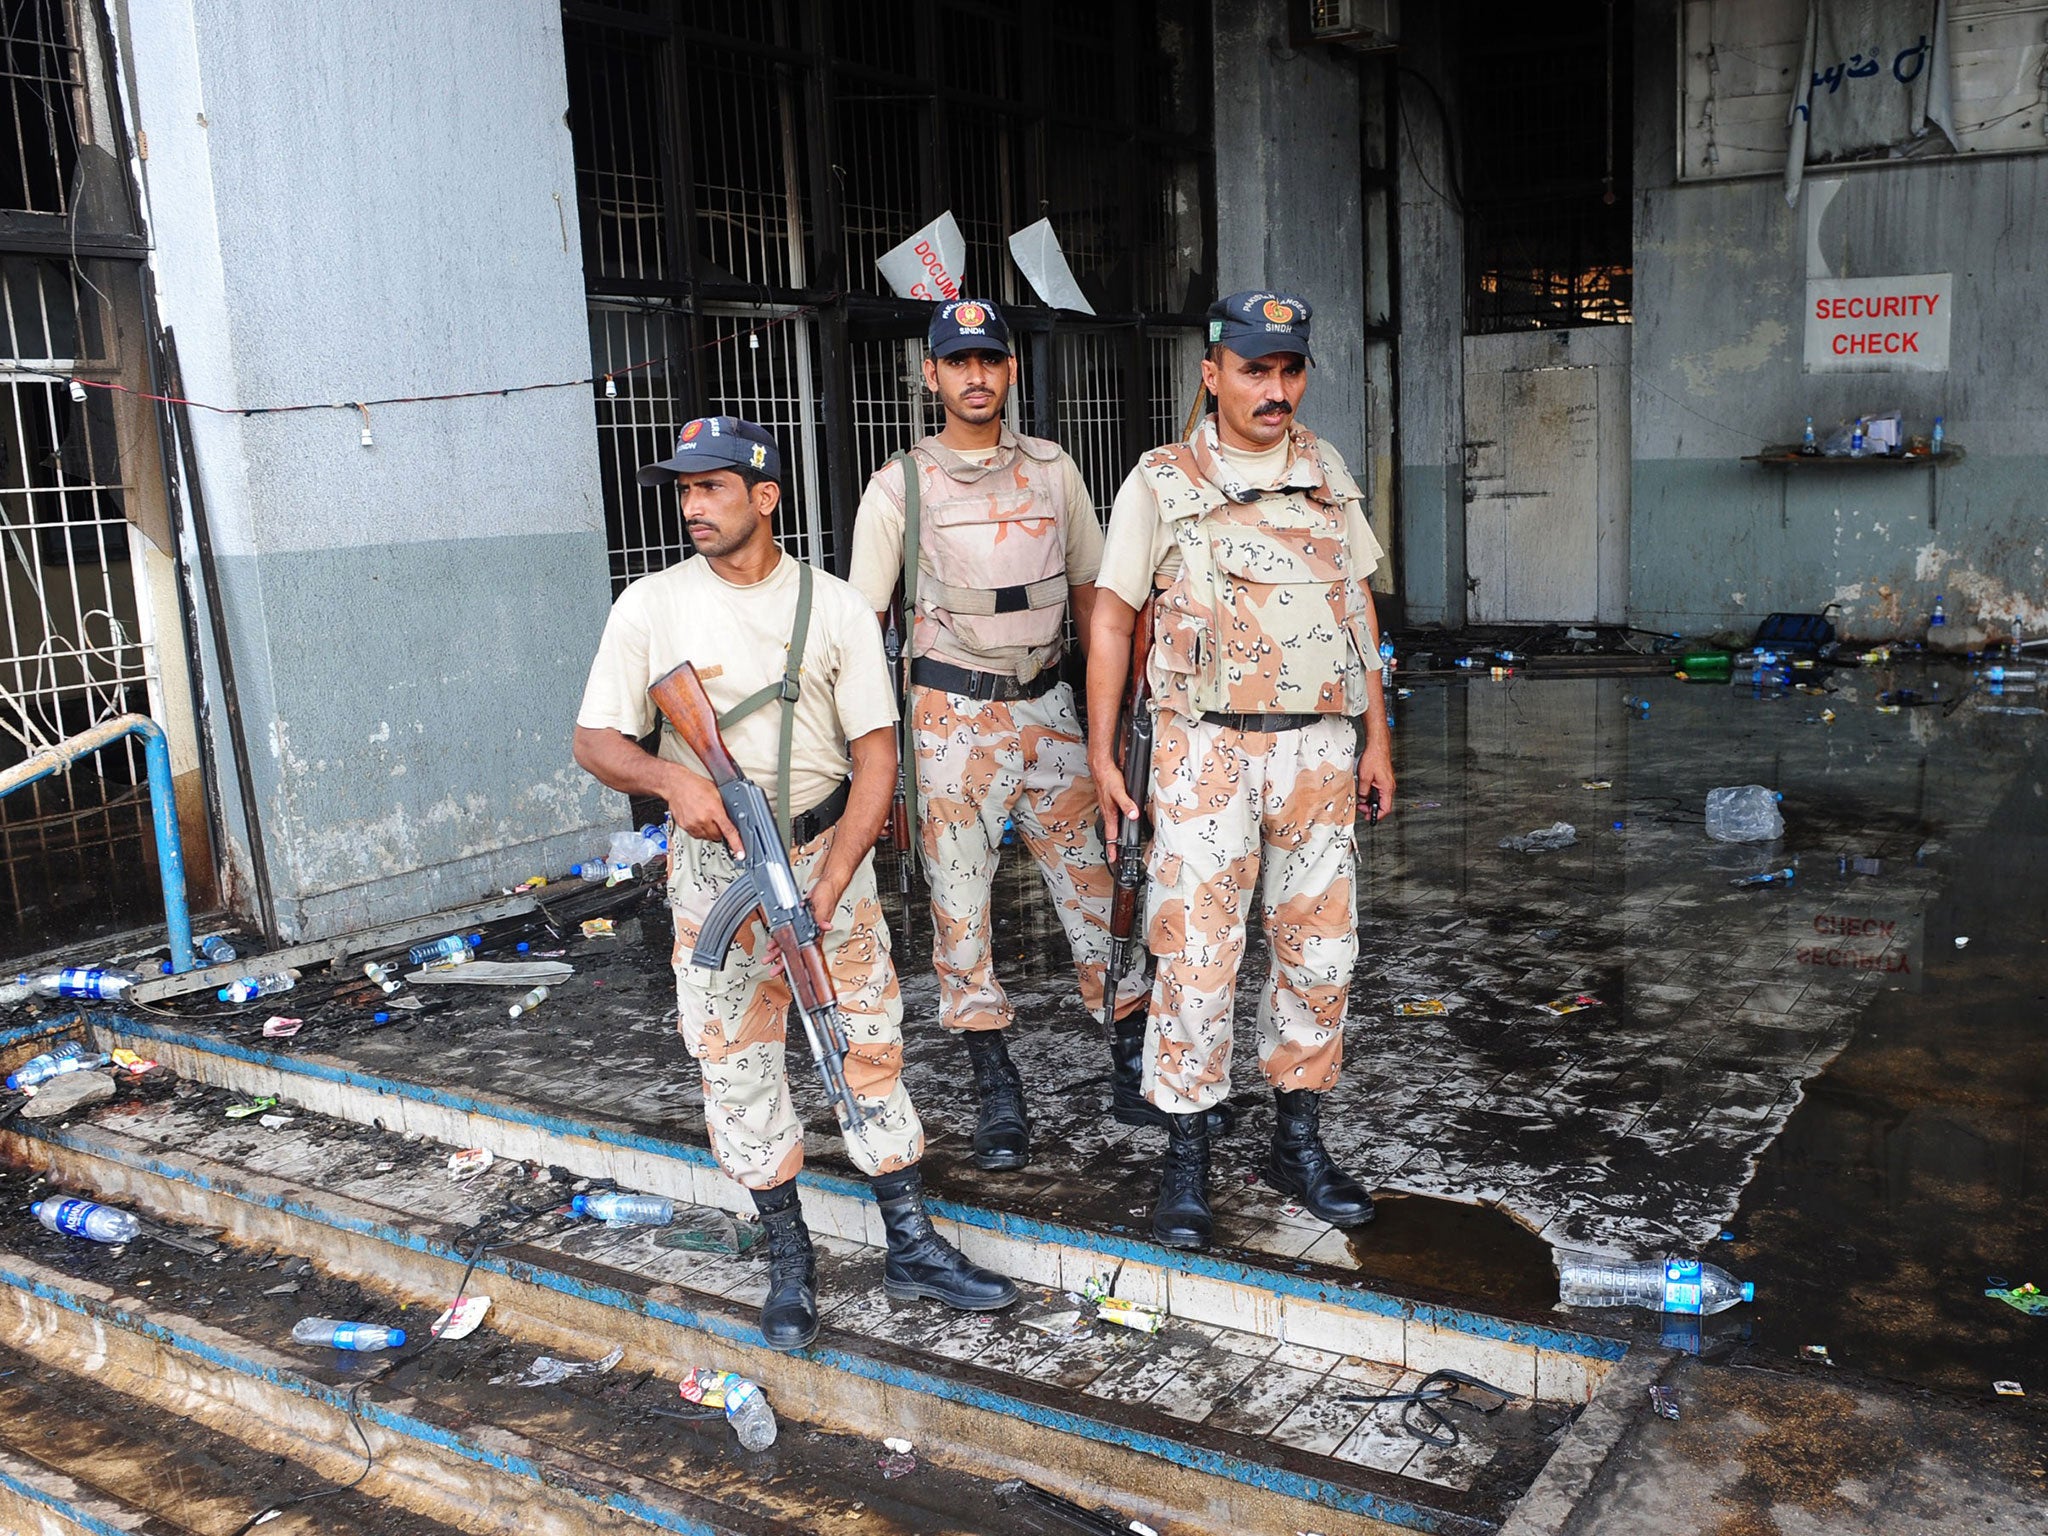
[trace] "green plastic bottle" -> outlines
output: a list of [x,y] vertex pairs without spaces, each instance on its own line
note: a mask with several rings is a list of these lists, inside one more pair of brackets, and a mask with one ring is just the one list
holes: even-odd
[[1726,651],[1707,650],[1682,654],[1677,671],[1689,681],[1725,683],[1730,680],[1732,673],[1732,654]]

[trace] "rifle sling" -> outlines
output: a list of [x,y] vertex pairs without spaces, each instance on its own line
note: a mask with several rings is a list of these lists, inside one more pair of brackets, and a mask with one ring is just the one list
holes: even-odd
[[910,673],[914,645],[921,552],[921,495],[919,466],[907,449],[893,456],[892,461],[901,465],[904,483],[904,538],[902,572],[904,630],[901,648],[901,675],[899,679],[900,780],[904,788],[905,809],[915,845],[918,814],[914,724],[910,707]]
[[784,675],[778,682],[766,685],[717,717],[720,730],[726,730],[778,698],[782,702],[775,807],[778,830],[786,847],[789,843],[792,829],[789,803],[794,714],[801,687],[801,670],[811,613],[814,571],[808,561],[799,561],[799,593]]

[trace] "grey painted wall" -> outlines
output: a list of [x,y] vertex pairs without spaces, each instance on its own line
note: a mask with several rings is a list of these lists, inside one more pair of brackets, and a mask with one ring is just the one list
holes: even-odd
[[1360,83],[1356,57],[1326,47],[1288,48],[1287,0],[1215,0],[1214,20],[1216,176],[1219,294],[1264,287],[1294,292],[1311,303],[1315,363],[1302,421],[1333,444],[1363,481],[1371,463],[1365,452],[1364,233],[1360,189]]
[[[1632,610],[1642,624],[1694,633],[1749,629],[1765,612],[1842,603],[1843,627],[1854,636],[1920,635],[1935,593],[1945,594],[1953,643],[2004,630],[2017,612],[2035,632],[2048,620],[2048,536],[2037,491],[2048,471],[2048,310],[2039,302],[2048,255],[2048,155],[1891,165],[1808,175],[1802,206],[1788,210],[1778,178],[1678,185],[1674,179],[1675,49],[1671,6],[1643,3],[1638,6]],[[1806,374],[1802,371],[1804,286],[1808,277],[1943,273],[1954,274],[1951,367],[1945,374]],[[1937,411],[1966,460],[1948,470],[1854,467],[1770,470],[1739,462],[1763,443],[1794,440],[1809,412],[1817,424],[1898,408],[1909,432],[1925,432]]]
[[[574,389],[373,410],[371,448],[353,410],[244,418],[198,414],[195,429],[283,931],[310,936],[464,900],[561,863],[624,808],[575,768],[567,750],[574,709],[607,604],[607,560],[590,393]],[[371,0],[348,6],[255,7],[221,0],[149,0],[123,15],[135,126],[147,135],[146,179],[162,317],[177,333],[191,395],[235,406],[425,394],[581,376],[589,369],[559,13],[556,0],[507,0],[488,6]]]

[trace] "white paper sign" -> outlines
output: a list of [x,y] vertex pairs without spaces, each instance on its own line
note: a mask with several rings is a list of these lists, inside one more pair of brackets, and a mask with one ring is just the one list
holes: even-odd
[[1042,220],[1009,236],[1009,245],[1015,264],[1041,301],[1050,307],[1094,315],[1094,311],[1076,282],[1049,219]]
[[965,241],[953,215],[948,211],[876,260],[879,272],[900,298],[937,303],[959,297],[964,273]]
[[1806,283],[1805,366],[1806,372],[1939,372],[1948,370],[1952,275],[1942,274],[1851,279],[1815,279]]

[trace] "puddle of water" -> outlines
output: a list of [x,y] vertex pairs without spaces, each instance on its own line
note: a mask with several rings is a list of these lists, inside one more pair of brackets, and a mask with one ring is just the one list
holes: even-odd
[[1559,1294],[1550,1245],[1507,1214],[1493,1207],[1415,1195],[1375,1194],[1376,1219],[1350,1235],[1348,1246],[1362,1276],[1394,1286],[1422,1286],[1475,1299],[1540,1311],[1556,1304]]

